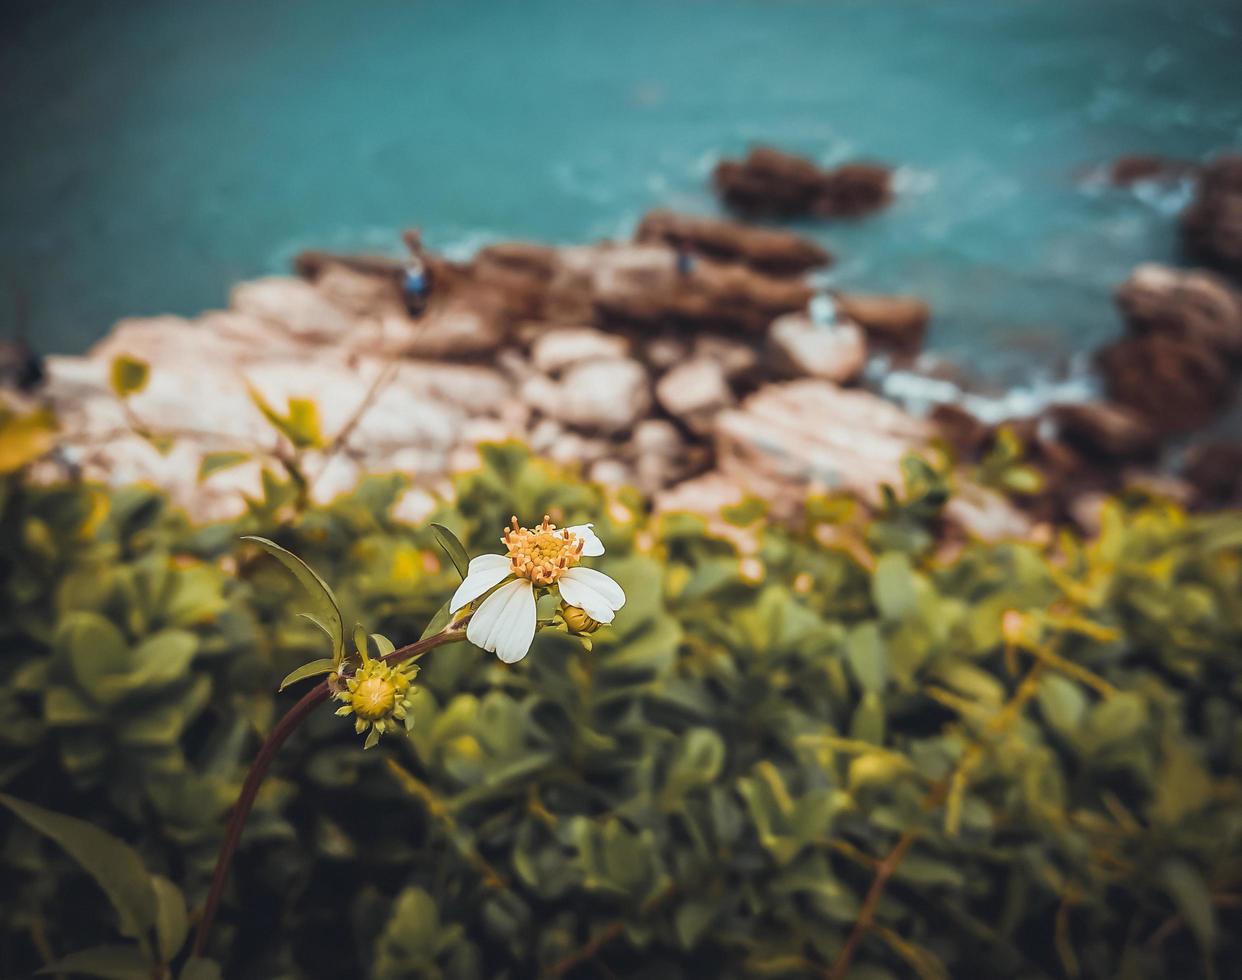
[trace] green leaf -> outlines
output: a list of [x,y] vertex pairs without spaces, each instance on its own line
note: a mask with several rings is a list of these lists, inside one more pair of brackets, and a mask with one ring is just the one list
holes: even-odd
[[163,962],[168,963],[177,955],[185,941],[188,931],[188,917],[186,903],[182,892],[172,881],[160,875],[152,875],[151,880],[157,904],[155,925],[158,951]]
[[57,424],[54,414],[47,410],[41,409],[20,415],[0,409],[0,475],[13,473],[40,458],[52,449],[56,442]]
[[883,745],[885,734],[885,712],[883,703],[879,695],[869,691],[862,698],[851,719],[850,733],[851,737],[877,745]]
[[249,393],[252,401],[271,425],[287,438],[298,449],[310,449],[321,448],[324,444],[317,405],[308,399],[290,398],[287,402],[287,414],[282,415],[266,402],[256,389],[249,387]]
[[379,657],[384,657],[394,652],[395,647],[391,640],[381,634],[373,633],[370,637],[375,644]]
[[344,659],[345,643],[343,621],[335,595],[319,575],[297,556],[270,540],[259,536],[243,536],[242,540],[254,542],[282,563],[297,579],[310,594],[316,606],[313,621],[322,627],[332,640],[334,661],[339,664]]
[[87,822],[53,812],[1,793],[0,802],[33,828],[56,842],[101,886],[120,918],[120,931],[128,938],[141,938],[154,922],[156,914],[156,897],[151,878],[138,854],[128,845]]
[[116,677],[127,673],[131,664],[128,645],[123,634],[110,620],[96,613],[84,611],[75,611],[63,617],[55,638],[56,650],[66,656],[82,689],[98,702],[108,703],[122,695],[125,691],[117,689]]
[[206,454],[201,460],[197,478],[200,483],[213,474],[239,465],[251,459],[251,455],[245,452],[235,451],[220,451]]
[[1216,921],[1208,887],[1200,872],[1184,860],[1172,859],[1164,864],[1161,875],[1170,896],[1206,954],[1214,948],[1216,941]]
[[719,733],[709,728],[697,727],[689,730],[681,737],[674,754],[664,789],[665,800],[671,802],[679,800],[689,790],[710,784],[718,778],[725,758],[725,744]]
[[872,582],[872,595],[877,608],[885,619],[901,620],[917,606],[917,595],[914,572],[907,555],[897,552],[890,552],[881,556],[877,563]]
[[420,636],[420,640],[425,639],[430,636],[440,633],[446,628],[452,619],[452,615],[449,610],[451,599],[446,601],[436,612]]
[[330,673],[336,669],[337,663],[330,657],[309,662],[293,670],[282,679],[278,691],[282,691],[293,684],[306,679]]
[[877,625],[869,621],[852,630],[847,639],[846,648],[846,658],[852,672],[864,692],[878,694],[883,692],[887,678],[888,670],[887,653]]
[[111,362],[110,383],[115,394],[123,399],[144,390],[149,380],[150,368],[147,362],[125,355],[119,355]]
[[469,565],[468,553],[456,535],[447,526],[432,522],[431,527],[440,546],[446,553],[462,580],[467,576]]
[[90,948],[70,954],[39,970],[37,975],[60,974],[78,974],[110,980],[151,980],[156,966],[137,946],[105,945]]

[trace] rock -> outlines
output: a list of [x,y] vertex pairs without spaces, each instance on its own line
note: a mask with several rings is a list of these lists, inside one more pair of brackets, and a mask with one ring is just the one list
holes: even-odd
[[660,336],[647,341],[641,345],[640,353],[651,368],[657,371],[664,371],[683,361],[690,356],[690,345],[683,339],[671,336]]
[[976,459],[981,456],[984,450],[993,437],[994,429],[961,406],[951,402],[945,402],[936,404],[930,414],[930,418],[937,428],[941,437],[948,443],[958,458],[965,459]]
[[829,326],[814,324],[806,315],[794,313],[779,317],[769,329],[769,339],[776,363],[784,370],[798,376],[819,378],[841,384],[853,381],[861,374],[866,360],[866,343],[861,330],[852,323],[844,322]]
[[710,218],[690,216],[664,210],[657,210],[648,213],[642,220],[635,235],[636,242],[664,244],[674,249],[682,248],[720,262],[739,262],[772,276],[791,276],[803,274],[815,268],[829,265],[833,260],[831,254],[813,242],[794,234]]
[[1096,361],[1105,379],[1109,399],[1138,411],[1150,424],[1167,433],[1193,430],[1207,423],[1230,402],[1234,385],[1227,364],[1216,352],[1175,337],[1153,333],[1143,336],[1123,338],[1097,352]]
[[324,266],[314,280],[314,285],[325,298],[335,306],[357,317],[395,313],[401,309],[400,289],[393,278],[363,273],[337,261]]
[[1213,508],[1242,507],[1242,443],[1217,441],[1196,447],[1191,453],[1182,473],[1194,488],[1197,502],[1202,506]]
[[691,431],[701,433],[708,431],[713,416],[721,409],[733,403],[733,396],[721,365],[716,361],[704,358],[695,358],[676,366],[660,378],[656,385],[656,398],[661,407],[671,415],[683,422]]
[[1196,258],[1237,278],[1242,279],[1242,154],[1222,157],[1202,168],[1195,195],[1181,217],[1182,238],[1188,252]]
[[1062,438],[1082,451],[1117,459],[1149,458],[1158,454],[1161,442],[1161,433],[1135,410],[1107,402],[1063,403],[1050,408],[1048,415],[1054,422]]
[[713,182],[717,192],[728,207],[746,216],[798,217],[805,216],[825,217],[858,216],[883,207],[892,197],[891,176],[889,168],[869,163],[851,163],[828,171],[809,161],[769,147],[756,147],[742,161],[724,160],[714,169]]
[[1031,531],[1032,521],[1001,494],[987,488],[961,481],[943,511],[944,521],[970,537],[990,541],[1027,538]]
[[320,250],[307,250],[299,253],[294,259],[293,265],[298,275],[315,282],[330,267],[342,267],[356,273],[398,283],[405,267],[400,260],[381,256],[364,256],[342,255]]
[[749,490],[772,500],[798,501],[808,488],[849,491],[870,502],[878,503],[880,483],[901,484],[900,460],[907,451],[924,447],[935,432],[930,423],[910,416],[894,405],[865,391],[841,389],[823,380],[803,380],[765,386],[745,400],[740,408],[719,413],[715,428],[718,468]]
[[372,353],[435,358],[466,357],[493,352],[508,338],[506,324],[493,305],[474,306],[459,296],[443,302],[433,301],[427,312],[417,320],[412,319],[403,311],[390,313],[379,321],[374,334],[360,334],[354,347]]
[[570,368],[559,383],[544,379],[546,385],[536,384],[524,389],[523,398],[535,398],[531,405],[547,416],[579,429],[606,434],[618,433],[630,429],[649,409],[651,402],[649,378],[642,365],[631,359],[585,361]]
[[677,274],[674,252],[657,246],[629,246],[599,252],[592,274],[593,303],[599,322],[607,329],[637,328],[660,331],[671,325],[688,330],[710,329],[761,332],[780,314],[805,308],[814,291],[801,280],[770,277],[742,266],[699,259],[689,277]]
[[1229,358],[1242,357],[1242,296],[1219,277],[1207,272],[1177,269],[1155,264],[1144,264],[1135,269],[1128,280],[1117,290],[1116,302],[1126,320],[1129,332],[1134,335],[1159,334],[1178,339]]
[[239,284],[232,289],[230,304],[232,309],[264,319],[281,326],[296,338],[326,343],[342,341],[354,326],[354,319],[307,282],[299,278],[273,276]]
[[760,366],[759,354],[755,345],[714,334],[696,334],[693,344],[693,356],[714,361],[719,364],[726,378],[731,382],[741,379],[749,380],[757,373]]
[[550,376],[578,363],[591,360],[623,358],[627,356],[629,346],[624,338],[587,327],[551,329],[540,333],[531,348],[531,360],[534,368]]
[[866,332],[868,341],[882,348],[903,353],[914,353],[922,347],[931,311],[927,303],[915,297],[901,296],[836,293],[833,297],[838,315],[856,323]]

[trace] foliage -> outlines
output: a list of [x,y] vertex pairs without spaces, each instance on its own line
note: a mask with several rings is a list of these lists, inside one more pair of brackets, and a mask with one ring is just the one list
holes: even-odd
[[[470,555],[492,550],[510,514],[595,525],[610,549],[599,565],[624,586],[629,602],[589,651],[565,633],[541,632],[529,657],[512,668],[464,644],[440,648],[420,664],[416,725],[366,753],[350,726],[323,709],[285,746],[252,816],[210,950],[229,978],[583,976],[821,976],[856,942],[851,977],[1166,977],[1221,973],[1241,955],[1242,842],[1242,515],[1190,516],[1163,502],[1125,498],[1107,506],[1098,538],[969,545],[949,563],[935,557],[935,528],[948,491],[939,466],[914,460],[874,521],[843,500],[813,501],[802,527],[770,526],[759,508],[737,508],[728,538],[689,514],[652,517],[627,493],[607,494],[508,445],[491,447],[426,529],[389,518],[403,482],[376,476],[328,507],[310,507],[276,478],[240,521],[194,528],[152,490],[31,485],[11,476],[0,491],[1,790],[28,810],[2,826],[0,975],[21,975],[80,949],[133,966],[169,965],[178,977],[211,977],[212,964],[186,961],[173,891],[200,907],[224,823],[258,741],[297,692],[275,693],[282,677],[331,651],[318,626],[297,616],[309,594],[270,554],[273,546],[298,556],[326,582],[320,612],[334,647],[344,623],[360,622],[403,643],[422,635],[457,584],[455,534]],[[162,881],[118,920],[96,868],[101,854],[76,852],[50,810],[129,842],[128,880]],[[118,923],[142,941],[118,947]],[[730,540],[751,542],[745,561]]]

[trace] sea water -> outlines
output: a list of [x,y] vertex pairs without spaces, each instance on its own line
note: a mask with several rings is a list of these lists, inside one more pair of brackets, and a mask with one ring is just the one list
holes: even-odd
[[1177,260],[1176,213],[1188,189],[1179,184],[1108,188],[1093,170],[1122,153],[1155,153],[1196,160],[1242,145],[1242,4],[1225,0],[847,0],[836,2],[757,0],[370,0],[359,4],[322,0],[137,0],[110,2],[7,3],[0,60],[0,326],[15,324],[24,297],[31,339],[44,351],[82,351],[122,316],[197,312],[226,304],[230,283],[283,270],[301,248],[399,253],[399,230],[418,225],[431,247],[464,256],[485,242],[520,238],[562,244],[626,236],[646,209],[659,206],[716,214],[708,180],[714,162],[764,141],[828,164],[861,157],[895,164],[900,195],[890,209],[861,221],[796,225],[839,255],[827,281],[844,289],[909,292],[928,298],[935,312],[929,345],[935,357],[1003,385],[1059,384],[1082,354],[1119,332],[1110,293],[1137,262]]

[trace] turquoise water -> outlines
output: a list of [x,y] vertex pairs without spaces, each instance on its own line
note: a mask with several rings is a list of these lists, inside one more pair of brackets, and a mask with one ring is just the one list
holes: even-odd
[[1137,261],[1175,256],[1174,194],[1105,191],[1082,178],[1087,168],[1122,153],[1150,152],[1197,158],[1242,144],[1242,10],[1236,2],[1131,0],[854,0],[816,3],[666,0],[462,2],[284,0],[199,2],[9,4],[0,55],[0,269],[5,297],[0,324],[10,323],[16,283],[29,295],[33,339],[44,351],[81,351],[122,315],[194,312],[223,305],[232,281],[282,269],[301,247],[393,251],[399,228],[420,224],[432,246],[462,252],[503,237],[575,242],[625,234],[652,205],[714,211],[705,181],[714,160],[763,140],[830,162],[863,155],[901,165],[902,197],[878,218],[813,231],[841,256],[834,279],[845,287],[915,291],[935,304],[932,348],[960,362],[1004,376],[1056,363],[1116,332],[1109,291]]

